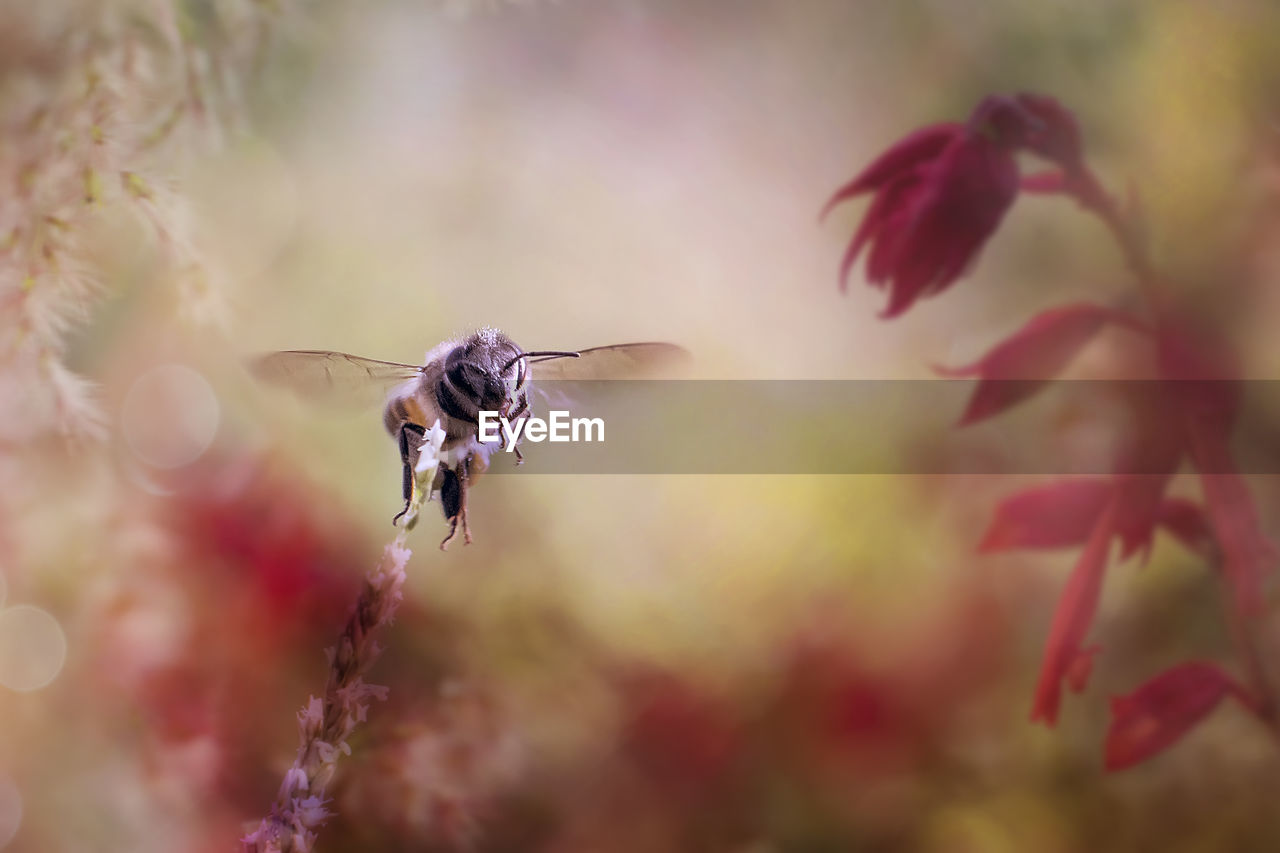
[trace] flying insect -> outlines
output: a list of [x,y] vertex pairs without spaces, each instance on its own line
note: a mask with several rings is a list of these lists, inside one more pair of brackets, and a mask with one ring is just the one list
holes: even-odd
[[[438,493],[449,531],[440,546],[443,551],[460,533],[468,545],[472,540],[467,518],[468,490],[488,467],[488,457],[494,445],[482,445],[476,440],[480,411],[491,411],[513,423],[529,415],[532,380],[627,378],[686,357],[683,347],[661,342],[626,343],[575,350],[524,351],[506,333],[486,327],[461,339],[447,340],[428,351],[421,365],[377,360],[334,351],[294,350],[270,353],[253,361],[252,370],[262,380],[289,387],[306,397],[323,397],[381,386],[386,390],[383,424],[397,443],[403,469],[403,508],[392,520],[397,524],[414,503],[416,483],[414,471],[424,439],[437,423],[444,434],[438,453],[440,464],[429,492]],[[523,459],[518,446],[514,448],[518,465]]]

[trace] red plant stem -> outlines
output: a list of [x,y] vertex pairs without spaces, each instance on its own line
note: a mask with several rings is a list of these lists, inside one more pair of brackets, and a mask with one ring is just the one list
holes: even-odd
[[1250,617],[1239,612],[1239,608],[1230,603],[1234,598],[1228,594],[1224,607],[1233,641],[1245,663],[1257,700],[1256,713],[1268,726],[1276,737],[1280,738],[1280,719],[1277,715],[1277,704],[1275,688],[1264,667],[1255,630],[1256,622]]
[[[1144,239],[1136,222],[1122,211],[1115,199],[1088,168],[1083,168],[1071,177],[1069,183],[1072,193],[1080,204],[1102,220],[1118,244],[1126,263],[1136,280],[1152,314],[1154,331],[1158,334],[1165,325],[1168,314],[1165,295],[1161,289],[1161,278],[1152,262]],[[1254,615],[1244,611],[1232,590],[1226,589],[1224,607],[1232,641],[1247,670],[1250,683],[1257,696],[1256,712],[1276,737],[1280,738],[1280,705],[1275,688],[1263,663],[1257,635],[1258,624]],[[1219,577],[1225,585],[1225,575],[1220,566],[1215,566]],[[1224,558],[1219,554],[1218,563]]]
[[1165,300],[1160,290],[1159,277],[1151,260],[1144,240],[1135,222],[1124,214],[1114,198],[1105,188],[1090,169],[1086,167],[1077,174],[1071,176],[1069,184],[1076,199],[1084,208],[1098,216],[1104,223],[1118,244],[1127,266],[1134,276],[1153,315],[1153,324],[1158,331],[1165,314]]

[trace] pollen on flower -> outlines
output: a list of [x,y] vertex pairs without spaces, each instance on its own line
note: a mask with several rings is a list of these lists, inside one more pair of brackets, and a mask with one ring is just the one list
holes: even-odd
[[431,428],[425,434],[419,449],[419,456],[415,469],[417,473],[422,474],[437,467],[440,461],[440,450],[446,437],[446,431],[442,428],[438,418]]
[[403,573],[412,554],[408,548],[398,544],[393,543],[387,545],[385,549],[386,565],[386,570],[391,573]]

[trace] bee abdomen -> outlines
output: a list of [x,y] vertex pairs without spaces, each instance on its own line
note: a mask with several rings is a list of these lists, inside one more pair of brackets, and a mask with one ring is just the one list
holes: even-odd
[[397,435],[402,425],[406,423],[416,424],[426,429],[432,425],[427,422],[427,415],[415,394],[406,394],[389,399],[384,412],[384,426],[391,435]]
[[398,434],[400,427],[409,420],[404,404],[403,398],[394,398],[389,400],[384,410],[383,418],[385,427],[390,434],[394,435]]

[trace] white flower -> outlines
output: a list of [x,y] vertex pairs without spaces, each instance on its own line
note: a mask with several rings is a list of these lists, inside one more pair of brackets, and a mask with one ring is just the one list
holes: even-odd
[[446,436],[446,431],[442,428],[438,419],[425,434],[419,449],[419,455],[415,473],[422,474],[439,466],[440,460],[440,450]]

